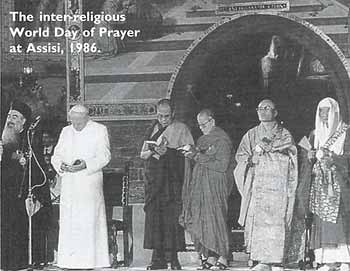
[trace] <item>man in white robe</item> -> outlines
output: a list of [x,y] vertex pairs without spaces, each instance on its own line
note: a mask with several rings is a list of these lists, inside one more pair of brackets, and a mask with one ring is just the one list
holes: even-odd
[[312,213],[313,222],[310,243],[311,247],[314,251],[316,263],[320,265],[319,271],[329,271],[331,270],[350,271],[350,184],[349,180],[350,134],[350,126],[342,121],[338,102],[332,98],[328,97],[320,101],[317,108],[315,120],[315,130],[311,132],[309,139],[312,147],[308,151],[308,159],[304,159],[302,165],[306,169],[301,179],[302,185],[311,191],[307,194],[306,189],[304,190],[304,202],[308,203],[306,210]]
[[62,268],[79,269],[87,269],[105,267],[110,266],[108,247],[108,241],[105,205],[103,191],[103,177],[102,168],[107,165],[111,158],[109,140],[107,129],[104,125],[89,120],[88,111],[83,105],[76,105],[70,110],[69,115],[72,124],[63,128],[53,154],[52,163],[57,172],[62,178],[61,183],[61,187],[58,254],[58,266]]

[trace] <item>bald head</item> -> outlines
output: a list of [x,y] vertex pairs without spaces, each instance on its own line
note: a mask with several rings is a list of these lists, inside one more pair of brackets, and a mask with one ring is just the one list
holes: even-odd
[[170,125],[172,122],[174,118],[174,111],[170,100],[168,99],[161,99],[157,104],[157,116],[158,120],[162,127],[166,127]]
[[85,106],[81,104],[77,104],[70,109],[69,114],[69,118],[75,130],[80,131],[84,129],[89,119],[88,110]]
[[263,122],[270,122],[275,121],[276,118],[278,113],[276,107],[275,103],[271,100],[269,99],[265,99],[259,103],[257,110],[258,116],[260,121]]
[[197,116],[198,118],[199,116],[202,117],[211,118],[215,119],[214,116],[214,112],[213,114],[212,110],[208,109],[204,109],[200,111]]
[[204,135],[205,135],[209,134],[211,130],[215,127],[215,121],[213,112],[209,109],[204,109],[200,111],[197,116],[197,120],[199,127]]

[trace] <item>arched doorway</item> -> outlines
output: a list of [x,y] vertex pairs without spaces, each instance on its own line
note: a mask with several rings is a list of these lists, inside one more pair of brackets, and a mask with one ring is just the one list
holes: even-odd
[[[266,96],[260,81],[260,59],[267,53],[272,36],[277,35],[282,37],[290,55],[294,52],[295,56],[288,59],[290,66],[296,70],[287,71],[288,78],[279,85],[279,93],[274,93],[273,97],[278,100],[281,118],[284,123],[297,133],[297,140],[300,136],[302,127],[294,127],[293,122],[301,122],[307,118],[300,118],[299,114],[292,114],[295,119],[286,116],[285,112],[292,113],[296,111],[296,106],[302,108],[308,105],[305,100],[314,96],[316,100],[325,95],[335,96],[341,104],[342,113],[345,120],[349,119],[349,113],[350,97],[348,91],[350,83],[346,60],[338,47],[321,31],[316,27],[296,17],[286,14],[252,14],[246,15],[240,14],[211,26],[198,40],[192,44],[170,80],[168,91],[169,97],[175,102],[177,110],[177,117],[185,121],[194,127],[194,117],[199,108],[226,104],[225,108],[216,108],[222,119],[227,118],[224,111],[231,107],[232,122],[250,122],[250,118],[254,119],[251,124],[236,125],[236,128],[245,130],[252,125],[256,119],[255,108],[260,98]],[[303,53],[303,57],[300,75],[296,77],[298,62]],[[301,112],[307,114],[314,114],[314,107],[309,111]],[[317,94],[317,89],[321,89],[322,93]],[[313,124],[308,122],[311,130]],[[299,100],[299,104],[291,105]],[[241,132],[237,131],[240,136]],[[307,69],[315,69],[311,71]]]
[[[350,84],[347,61],[342,53],[332,40],[316,27],[296,17],[286,14],[239,14],[216,24],[211,27],[197,40],[192,44],[170,80],[168,94],[175,104],[177,118],[186,122],[192,129],[196,137],[200,134],[196,124],[196,115],[202,107],[212,107],[217,116],[219,126],[226,130],[231,137],[236,148],[243,134],[252,127],[258,124],[255,108],[260,100],[264,97],[271,97],[277,104],[279,111],[279,119],[292,133],[296,141],[300,140],[302,136],[307,134],[313,129],[316,105],[321,98],[328,96],[334,97],[339,101],[343,117],[346,122],[350,119],[349,110],[350,101],[349,90]],[[268,87],[264,84],[262,68],[262,59],[268,52],[274,35],[280,38],[282,46],[282,63]]]

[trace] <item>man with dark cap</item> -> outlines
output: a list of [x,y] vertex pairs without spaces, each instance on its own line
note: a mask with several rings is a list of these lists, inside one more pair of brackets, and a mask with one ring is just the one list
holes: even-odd
[[[2,158],[1,165],[1,269],[8,270],[16,270],[26,267],[28,263],[28,216],[26,208],[26,201],[28,194],[28,159],[27,155],[28,151],[27,132],[29,127],[31,116],[31,110],[29,106],[17,100],[11,103],[2,135],[2,140],[0,149]],[[45,178],[40,169],[38,164],[43,165],[40,134],[38,130],[33,136],[34,140],[32,141],[33,151],[37,159],[32,159],[32,166],[31,177],[34,197],[34,201],[36,208],[32,215],[32,249],[33,263],[41,264],[45,262],[45,238],[50,216],[51,207],[48,183],[44,182]],[[34,185],[39,185],[35,189]]]

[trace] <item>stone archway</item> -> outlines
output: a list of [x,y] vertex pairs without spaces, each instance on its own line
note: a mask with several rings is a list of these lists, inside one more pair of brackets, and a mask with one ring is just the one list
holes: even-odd
[[[334,90],[334,96],[336,96],[340,104],[343,117],[345,121],[350,120],[350,95],[349,91],[350,85],[349,73],[350,69],[345,57],[336,44],[326,35],[321,30],[309,23],[297,17],[284,13],[256,14],[238,14],[219,22],[208,28],[202,36],[192,43],[181,61],[172,76],[168,86],[168,97],[172,99],[176,105],[176,110],[177,118],[181,119],[187,122],[190,126],[195,127],[195,112],[199,107],[194,100],[193,92],[200,93],[201,89],[196,89],[196,82],[203,80],[208,80],[208,75],[203,73],[207,66],[213,65],[221,60],[213,58],[221,50],[230,50],[228,47],[234,42],[242,38],[243,34],[258,35],[264,33],[269,33],[282,36],[295,43],[305,48],[317,58],[329,72],[330,81]],[[213,78],[217,75],[213,74]]]
[[[254,38],[265,34],[282,36],[293,43],[299,45],[307,50],[320,61],[329,74],[329,79],[331,95],[336,97],[340,104],[344,121],[350,121],[350,68],[345,57],[335,43],[319,29],[307,22],[289,14],[238,14],[230,18],[217,23],[205,31],[202,36],[193,42],[178,65],[172,76],[168,86],[168,98],[172,99],[176,107],[176,117],[185,122],[191,127],[195,137],[200,135],[196,122],[196,115],[201,106],[200,100],[204,90],[213,91],[220,85],[225,87],[225,83],[233,90],[227,93],[235,99],[236,81],[230,81],[230,72],[222,77],[221,73],[230,61],[222,58],[230,56],[233,44],[239,44],[238,51],[232,61],[246,60],[251,57],[240,58],[239,54],[249,54],[249,50],[244,51],[245,47],[259,47],[255,44],[259,39]],[[256,100],[252,101],[245,109],[238,98],[230,106],[234,109],[225,116],[229,120],[219,125],[227,131],[230,135],[236,148],[242,136],[257,120],[254,105],[256,106]],[[315,97],[312,106],[308,105],[301,96],[299,108],[305,109],[301,114],[307,113],[306,121],[289,118],[291,131],[297,141],[313,128],[315,104],[320,97]],[[229,211],[229,224],[233,227],[237,226],[237,220],[239,212],[240,200],[237,190],[231,197],[229,206],[233,206]],[[298,82],[293,87],[302,87],[301,92],[308,92],[309,85]],[[284,113],[288,115],[288,110],[299,112],[297,108],[290,107]],[[218,99],[215,94],[209,97],[207,101]],[[313,88],[324,87],[324,83],[312,86]],[[251,35],[242,42],[238,40],[248,37],[244,34]],[[245,79],[249,80],[249,68]],[[247,91],[243,85],[243,94]],[[244,74],[245,70],[236,74]],[[218,94],[226,96],[226,92]],[[254,96],[253,92],[246,94]],[[298,96],[293,98],[298,101]],[[240,67],[237,65],[229,67]],[[285,103],[289,102],[287,97]],[[219,64],[224,61],[224,65]],[[248,99],[243,99],[246,103]]]

